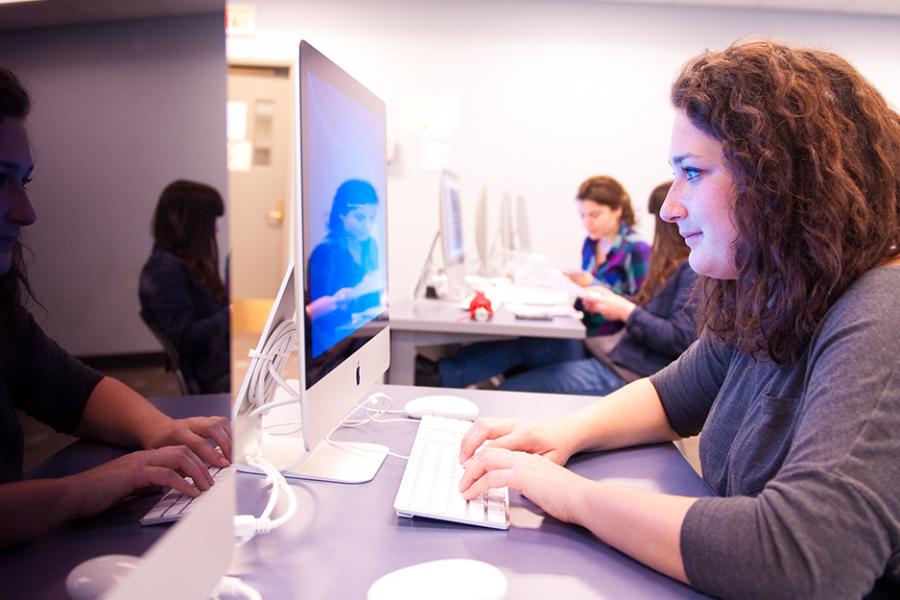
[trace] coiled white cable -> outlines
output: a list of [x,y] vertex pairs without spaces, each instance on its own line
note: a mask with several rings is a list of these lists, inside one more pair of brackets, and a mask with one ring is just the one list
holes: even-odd
[[269,410],[275,406],[272,402],[277,385],[290,393],[292,402],[299,400],[299,393],[291,388],[280,375],[286,360],[298,347],[298,336],[296,323],[292,320],[286,320],[279,324],[268,337],[263,346],[262,350],[251,350],[250,354],[251,360],[249,371],[250,381],[247,392],[247,399],[251,406],[255,407],[250,414],[258,414]]

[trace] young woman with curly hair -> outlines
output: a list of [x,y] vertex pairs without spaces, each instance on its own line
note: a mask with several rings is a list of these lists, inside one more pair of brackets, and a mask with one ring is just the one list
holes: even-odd
[[[676,362],[653,376],[636,381],[580,411],[543,424],[485,419],[468,432],[460,455],[467,469],[460,488],[472,498],[488,487],[512,486],[555,517],[586,527],[600,539],[656,569],[711,595],[732,598],[824,598],[897,597],[900,583],[900,357],[900,235],[898,217],[900,182],[900,117],[851,65],[832,53],[759,41],[734,45],[721,52],[706,52],[687,63],[674,83],[671,98],[677,112],[669,155],[676,179],[662,209],[663,218],[677,224],[690,249],[689,263],[701,278],[701,336]],[[669,440],[701,432],[700,455],[703,475],[715,497],[679,497],[584,479],[562,467],[574,453]],[[491,445],[477,454],[473,452],[487,439]]]

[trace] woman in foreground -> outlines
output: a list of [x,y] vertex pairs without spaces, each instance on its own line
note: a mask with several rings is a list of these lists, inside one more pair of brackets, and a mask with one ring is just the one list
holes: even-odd
[[[487,420],[476,423],[464,439],[461,458],[467,469],[460,488],[470,498],[490,487],[511,486],[557,518],[586,527],[599,538],[653,568],[709,594],[731,598],[858,598],[868,594],[896,597],[900,574],[900,341],[898,194],[900,187],[900,119],[873,86],[843,59],[831,53],[758,41],[703,54],[688,62],[671,89],[676,115],[669,155],[676,179],[661,212],[664,219],[676,223],[691,250],[689,262],[702,279],[701,336],[674,364],[577,412],[546,423]],[[562,467],[574,453],[671,440],[701,432],[700,454],[704,479],[717,496],[709,498],[679,497],[581,478]],[[481,453],[473,453],[486,439],[492,442]]]

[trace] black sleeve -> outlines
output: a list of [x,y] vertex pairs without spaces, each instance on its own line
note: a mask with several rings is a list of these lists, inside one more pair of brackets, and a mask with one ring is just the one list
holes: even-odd
[[140,285],[140,296],[142,308],[182,355],[205,354],[212,347],[226,347],[229,334],[229,309],[225,305],[210,315],[201,315],[194,294],[203,294],[186,265],[178,261],[155,262],[152,269],[146,269],[142,274]]
[[91,393],[103,376],[71,356],[42,331],[30,314],[22,309],[15,343],[17,356],[10,377],[10,394],[16,406],[29,415],[61,432],[70,433],[78,426],[84,408]]

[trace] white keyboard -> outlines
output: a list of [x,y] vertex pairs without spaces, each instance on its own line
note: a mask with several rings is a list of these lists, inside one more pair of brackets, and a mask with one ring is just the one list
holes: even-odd
[[466,501],[457,489],[464,471],[459,462],[459,455],[462,438],[471,425],[470,421],[430,416],[424,416],[421,420],[412,449],[394,504],[395,510],[400,517],[420,516],[498,529],[509,529],[509,504],[507,488],[493,489],[472,501]]
[[[140,525],[152,525],[172,522],[189,513],[196,499],[201,496],[194,497],[186,496],[179,491],[171,488],[140,520]],[[225,478],[234,468],[226,467],[209,466],[209,472],[216,483]]]

